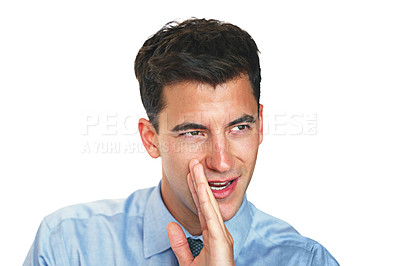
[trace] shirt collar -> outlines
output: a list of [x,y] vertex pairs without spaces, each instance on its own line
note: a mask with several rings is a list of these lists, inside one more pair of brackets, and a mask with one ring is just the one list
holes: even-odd
[[168,210],[164,204],[161,195],[161,181],[158,186],[154,188],[148,200],[144,214],[143,236],[144,238],[144,254],[145,258],[147,258],[158,253],[160,253],[170,248],[170,245],[166,229],[167,224],[170,222],[177,222],[174,217],[170,214]]
[[230,233],[233,239],[234,243],[234,255],[235,261],[239,254],[247,237],[249,233],[252,221],[252,215],[246,195],[245,195],[241,205],[234,217],[224,223]]
[[[167,224],[171,222],[175,222],[179,224],[187,237],[197,238],[202,239],[202,236],[192,236],[170,213],[164,204],[161,195],[161,181],[158,186],[152,191],[145,209],[144,218],[143,235],[144,233],[144,254],[145,258],[149,257],[162,252],[170,248],[170,245],[166,229]],[[231,234],[234,241],[234,258],[236,259],[248,235],[251,224],[252,217],[246,195],[237,213],[229,220],[224,223]]]

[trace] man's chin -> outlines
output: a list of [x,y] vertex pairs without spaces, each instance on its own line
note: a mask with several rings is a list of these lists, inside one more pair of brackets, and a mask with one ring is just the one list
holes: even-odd
[[219,201],[219,206],[222,217],[224,221],[227,221],[231,219],[237,212],[240,206],[235,206],[234,204],[228,203],[220,203]]

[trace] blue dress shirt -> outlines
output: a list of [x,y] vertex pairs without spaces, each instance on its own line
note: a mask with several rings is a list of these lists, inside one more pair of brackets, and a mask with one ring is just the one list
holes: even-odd
[[[85,266],[92,265],[98,266],[119,265],[179,265],[171,248],[166,231],[166,226],[169,222],[176,221],[166,208],[161,198],[160,185],[154,188],[138,190],[125,200],[106,200],[66,207],[46,217],[41,224],[34,242],[23,265],[27,266],[52,265],[50,266],[79,265]],[[308,265],[322,266],[339,264],[322,245],[297,233],[291,226],[284,222],[260,211],[244,198],[241,206],[236,215],[225,223],[234,240],[234,256],[236,265],[265,265],[272,266],[297,265],[295,266]],[[183,228],[187,237],[192,236]],[[201,239],[201,236],[193,236]]]

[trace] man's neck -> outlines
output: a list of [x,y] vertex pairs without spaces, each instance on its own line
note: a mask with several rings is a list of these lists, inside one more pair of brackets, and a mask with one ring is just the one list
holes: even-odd
[[166,207],[173,217],[193,236],[197,235],[201,235],[202,233],[201,225],[198,217],[196,213],[182,203],[182,201],[178,199],[177,195],[171,190],[167,180],[164,177],[161,182],[161,193],[162,199]]

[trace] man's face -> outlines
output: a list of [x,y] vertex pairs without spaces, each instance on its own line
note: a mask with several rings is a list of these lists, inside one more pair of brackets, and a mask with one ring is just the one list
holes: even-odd
[[234,216],[240,206],[253,173],[257,157],[258,147],[262,140],[262,105],[260,105],[260,115],[258,115],[258,107],[247,75],[243,75],[231,81],[214,87],[210,85],[194,82],[184,82],[164,87],[164,98],[166,106],[159,115],[158,147],[162,160],[162,183],[161,190],[164,202],[175,218],[197,213],[187,182],[190,160],[196,158],[203,165],[205,174],[215,197],[219,205],[224,222]]

